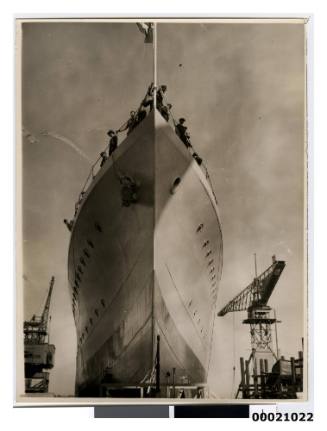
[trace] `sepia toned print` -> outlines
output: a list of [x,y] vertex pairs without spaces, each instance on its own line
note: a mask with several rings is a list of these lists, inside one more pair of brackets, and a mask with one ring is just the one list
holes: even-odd
[[126,398],[140,403],[144,399],[209,401],[218,402],[239,399],[306,399],[306,263],[305,74],[305,26],[303,21],[156,21],[51,20],[45,21],[20,21],[21,122],[17,125],[22,137],[18,152],[21,156],[22,260],[17,291],[23,305],[24,338],[17,333],[18,346],[25,354],[17,357],[17,369],[25,363],[18,399],[22,401],[76,402],[80,398],[101,402]]

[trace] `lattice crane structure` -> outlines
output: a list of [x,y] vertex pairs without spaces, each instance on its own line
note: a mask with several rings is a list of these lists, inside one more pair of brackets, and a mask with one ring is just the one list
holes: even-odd
[[285,262],[276,260],[273,255],[273,262],[271,266],[266,269],[263,273],[255,277],[251,284],[249,285],[225,306],[218,314],[218,316],[225,316],[228,312],[245,311],[246,309],[249,317],[242,322],[250,325],[251,343],[252,350],[270,351],[275,358],[278,359],[278,346],[276,337],[276,352],[272,347],[273,343],[271,325],[277,323],[275,312],[272,316],[272,310],[267,304],[285,266]]
[[[277,322],[275,311],[267,305],[271,295],[285,267],[285,261],[279,261],[273,256],[271,266],[258,276],[243,290],[220,310],[217,316],[223,316],[230,312],[247,311],[247,317],[242,323],[250,325],[251,347],[251,354],[247,361],[240,357],[241,373],[241,381],[236,396],[237,398],[240,392],[244,398],[292,398],[296,392],[302,388],[302,371],[303,367],[302,352],[299,352],[299,359],[291,358],[291,361],[286,361],[283,357],[279,357],[277,333]],[[275,328],[275,348],[273,337],[273,324]]]
[[24,322],[24,353],[25,375],[25,393],[48,393],[49,377],[49,372],[43,370],[53,369],[54,363],[55,346],[49,343],[49,335],[48,331],[50,304],[55,278],[51,277],[49,289],[43,311],[41,316],[32,315],[34,316],[30,320]]

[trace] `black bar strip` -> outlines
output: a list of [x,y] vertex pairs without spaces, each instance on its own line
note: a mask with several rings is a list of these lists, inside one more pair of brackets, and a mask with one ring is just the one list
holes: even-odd
[[249,405],[238,404],[240,405],[175,405],[175,412],[174,417],[177,418],[202,418],[200,417],[209,418],[249,418]]

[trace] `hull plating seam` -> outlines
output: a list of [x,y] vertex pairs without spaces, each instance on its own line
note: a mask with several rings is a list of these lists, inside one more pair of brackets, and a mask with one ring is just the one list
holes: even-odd
[[[116,359],[112,366],[113,369],[115,365],[115,364],[122,359],[122,358],[127,351],[131,346],[137,337],[144,328],[145,328],[152,316],[152,313],[150,313],[143,324],[137,331],[134,335],[133,337],[124,348]],[[92,356],[87,362],[87,368],[91,362],[93,358]],[[94,356],[96,356],[106,343],[104,343],[104,345],[96,352]],[[105,376],[99,376],[98,379],[99,381],[100,379]],[[139,370],[137,370],[137,372],[133,375],[136,375]],[[89,383],[93,382],[90,379]]]
[[[144,247],[140,252],[125,279],[121,284],[111,301],[106,308],[107,311],[110,308],[121,292],[121,291],[128,280],[130,276],[133,272],[137,263],[138,263],[139,259],[143,254],[143,252],[146,247]],[[91,335],[95,329],[97,327],[95,326],[94,326],[86,338],[84,344]],[[99,318],[98,322],[100,322],[103,318],[105,314],[104,312]],[[140,292],[142,292],[145,288],[147,284],[145,284],[145,285]],[[149,277],[150,279],[151,277],[151,273]]]
[[180,299],[180,301],[187,313],[190,317],[190,321],[191,321],[193,326],[195,329],[196,334],[200,340],[202,345],[205,347],[203,340],[199,334],[198,331],[197,327],[195,325],[191,315],[189,311],[186,307],[181,296],[179,291],[175,283],[171,273],[167,264],[166,262],[165,264],[166,268],[168,272],[173,285]]

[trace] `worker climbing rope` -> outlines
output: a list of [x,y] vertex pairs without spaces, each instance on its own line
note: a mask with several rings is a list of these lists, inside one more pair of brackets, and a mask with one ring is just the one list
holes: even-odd
[[108,131],[107,134],[110,138],[109,143],[109,157],[111,156],[113,152],[117,149],[118,145],[118,139],[117,132],[116,132],[112,129]]
[[153,108],[153,103],[154,87],[154,83],[152,82],[148,88],[145,96],[141,103],[141,106],[144,108],[148,107],[150,108],[150,112]]
[[186,120],[184,118],[180,118],[178,123],[176,124],[175,125],[175,131],[178,137],[180,138],[187,148],[191,148],[192,146],[190,140],[190,136],[188,132],[187,131],[187,127],[184,125]]
[[120,133],[127,130],[127,135],[130,134],[135,127],[136,126],[137,118],[136,112],[133,110],[131,111],[130,112],[130,117],[117,131],[117,133]]
[[74,223],[73,220],[69,221],[66,219],[63,220],[63,221],[69,231],[71,231]]
[[[105,150],[101,152],[99,157],[93,165],[83,187],[82,192],[75,208],[75,217],[81,203],[81,198],[84,194],[86,189],[97,173],[98,169],[103,167],[110,156],[112,160],[115,173],[122,187],[122,201],[124,206],[128,206],[132,203],[136,202],[139,188],[138,184],[130,175],[126,175],[122,173],[117,169],[116,162],[114,158],[114,154],[118,147],[118,134],[126,131],[128,135],[143,121],[153,108],[154,104],[154,99],[155,87],[153,81],[149,86],[142,101],[137,109],[130,111],[130,116],[128,120],[116,130],[111,129],[106,133],[109,137],[109,142]],[[202,158],[194,151],[191,142],[190,136],[188,129],[185,125],[185,118],[180,118],[177,123],[172,112],[172,104],[166,101],[167,86],[163,84],[158,87],[156,94],[156,107],[163,117],[167,122],[171,119],[175,128],[175,132],[190,152],[196,162],[205,169]]]

